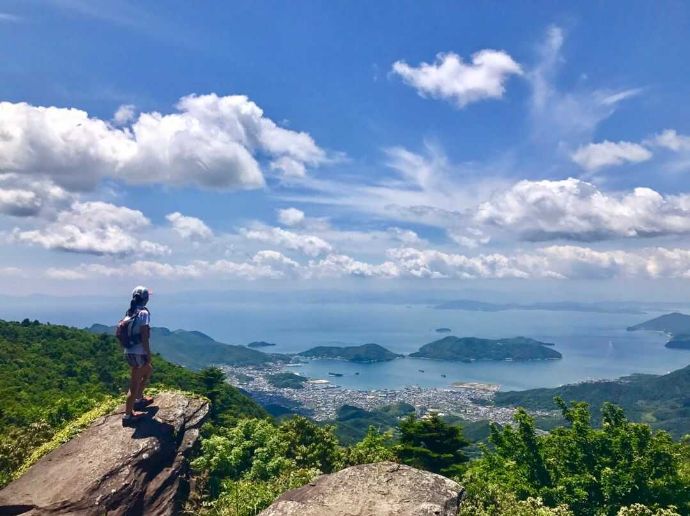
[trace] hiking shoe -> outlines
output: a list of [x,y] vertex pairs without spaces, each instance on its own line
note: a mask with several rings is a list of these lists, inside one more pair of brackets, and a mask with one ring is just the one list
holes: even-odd
[[140,410],[150,405],[154,402],[154,398],[150,397],[145,397],[143,398],[135,401],[134,405],[134,409],[139,410]]
[[131,414],[125,414],[122,419],[122,427],[129,427],[136,426],[140,422],[144,415],[143,413],[135,413]]

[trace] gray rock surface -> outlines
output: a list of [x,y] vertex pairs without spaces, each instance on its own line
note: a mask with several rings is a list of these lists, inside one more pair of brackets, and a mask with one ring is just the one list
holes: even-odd
[[122,427],[123,407],[99,419],[73,439],[45,456],[35,464],[22,476],[0,491],[0,514],[42,515],[47,514],[102,515],[164,515],[177,513],[188,492],[188,454],[198,438],[199,428],[209,409],[207,402],[177,393],[165,392],[155,397],[155,403],[147,408],[148,416],[134,428]]
[[445,477],[406,466],[390,462],[378,463],[354,466],[333,474],[320,476],[308,485],[284,493],[268,508],[259,514],[261,516],[456,516],[464,491],[459,484]]

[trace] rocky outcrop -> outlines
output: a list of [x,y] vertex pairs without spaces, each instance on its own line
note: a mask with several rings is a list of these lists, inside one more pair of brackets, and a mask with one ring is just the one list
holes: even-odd
[[154,404],[147,408],[148,416],[134,428],[123,427],[121,423],[123,407],[99,419],[75,438],[45,456],[35,464],[21,477],[0,491],[0,514],[42,515],[46,514],[111,515],[168,515],[178,511],[188,492],[188,456],[198,437],[199,428],[209,409],[207,402],[178,393],[165,392],[156,396]]
[[260,513],[260,516],[449,516],[457,515],[464,490],[459,484],[445,477],[406,466],[390,462],[378,463],[354,466],[333,474],[320,476],[313,482],[303,487],[289,491],[280,496],[270,507]]

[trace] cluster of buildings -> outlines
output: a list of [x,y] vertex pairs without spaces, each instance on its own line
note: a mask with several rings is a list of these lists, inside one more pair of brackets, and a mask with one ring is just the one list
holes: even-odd
[[356,406],[366,410],[370,410],[403,402],[414,406],[419,416],[434,412],[444,415],[455,415],[471,421],[490,420],[499,423],[507,423],[511,421],[515,409],[494,406],[491,402],[497,387],[483,384],[457,384],[444,388],[425,388],[417,386],[407,386],[401,389],[354,390],[341,387],[326,379],[312,379],[304,382],[302,388],[279,388],[272,386],[268,379],[270,375],[285,371],[282,365],[254,367],[223,366],[229,382],[243,389],[263,405],[279,405],[309,416],[316,420],[331,420],[335,418],[337,410],[344,405]]

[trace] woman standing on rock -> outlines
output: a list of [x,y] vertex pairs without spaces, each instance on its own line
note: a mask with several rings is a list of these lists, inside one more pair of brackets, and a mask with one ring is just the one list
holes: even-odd
[[124,349],[125,358],[131,369],[130,385],[126,401],[126,409],[123,418],[123,425],[127,426],[135,423],[146,413],[134,411],[145,408],[153,402],[153,398],[143,396],[143,392],[149,381],[152,373],[150,342],[150,313],[146,306],[149,299],[149,290],[143,286],[137,286],[133,291],[130,306],[123,319],[118,325],[117,335]]

